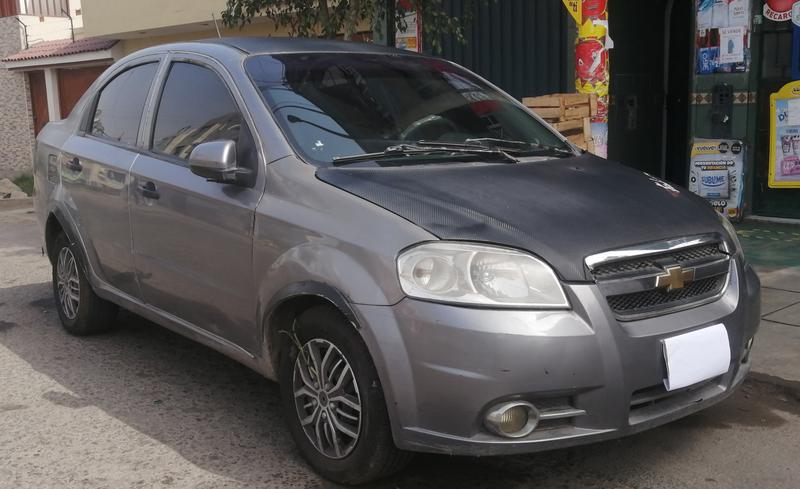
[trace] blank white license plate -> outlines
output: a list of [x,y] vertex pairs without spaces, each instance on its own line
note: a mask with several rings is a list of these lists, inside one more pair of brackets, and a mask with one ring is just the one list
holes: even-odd
[[662,340],[663,352],[667,368],[667,376],[664,380],[665,387],[669,391],[680,389],[723,374],[728,371],[731,357],[730,346],[727,331],[723,324],[717,324],[712,326]]

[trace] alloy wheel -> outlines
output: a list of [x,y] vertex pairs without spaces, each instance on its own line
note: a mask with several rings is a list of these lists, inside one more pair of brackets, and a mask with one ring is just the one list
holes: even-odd
[[361,429],[362,409],[360,392],[350,364],[340,350],[329,341],[322,339],[313,339],[304,344],[295,361],[293,377],[293,389],[296,411],[302,427],[311,444],[324,456],[334,459],[341,459],[350,454],[357,444]]
[[76,261],[74,255],[68,247],[63,247],[60,251],[58,256],[56,272],[58,297],[63,313],[69,320],[73,320],[77,315],[80,302],[80,283]]

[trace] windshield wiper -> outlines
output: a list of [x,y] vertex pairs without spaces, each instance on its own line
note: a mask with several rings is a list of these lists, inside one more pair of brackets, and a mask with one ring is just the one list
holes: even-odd
[[543,152],[549,153],[553,155],[560,155],[572,157],[576,155],[572,151],[554,146],[539,143],[511,140],[496,138],[473,138],[464,140],[464,144],[477,145],[494,148],[508,152],[519,153],[530,151]]
[[516,163],[517,159],[500,149],[477,144],[427,142],[417,144],[404,144],[389,146],[383,152],[370,153],[348,156],[333,157],[333,166],[340,166],[358,162],[407,157],[438,154],[459,154],[498,157],[511,163]]

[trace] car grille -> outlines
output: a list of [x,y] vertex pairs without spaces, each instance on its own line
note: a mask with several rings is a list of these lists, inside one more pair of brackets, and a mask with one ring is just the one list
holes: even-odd
[[695,246],[683,250],[635,259],[619,261],[599,266],[592,270],[593,276],[597,279],[611,279],[633,273],[660,273],[664,269],[658,265],[658,261],[670,260],[681,266],[690,265],[695,261],[707,259],[723,259],[727,256],[720,249],[717,243]]
[[[589,268],[592,276],[604,294],[611,309],[619,320],[632,320],[664,314],[710,302],[722,294],[728,282],[730,259],[718,241],[696,243],[687,240],[691,245],[665,251],[642,252],[640,256],[630,258],[630,250],[621,250],[617,253],[605,254],[611,257]],[[690,276],[669,287],[658,287],[659,276],[669,281],[668,269],[679,267],[679,273],[686,271]]]
[[629,424],[634,425],[654,419],[676,410],[714,397],[723,393],[725,389],[721,384],[723,377],[717,377],[676,391],[667,391],[662,383],[648,388],[639,389],[632,394],[630,403]]
[[623,315],[630,312],[639,313],[658,309],[664,306],[668,306],[691,301],[696,301],[715,296],[721,291],[725,284],[725,277],[720,275],[692,282],[682,289],[667,292],[657,289],[634,293],[611,296],[607,297],[609,305],[616,314]]

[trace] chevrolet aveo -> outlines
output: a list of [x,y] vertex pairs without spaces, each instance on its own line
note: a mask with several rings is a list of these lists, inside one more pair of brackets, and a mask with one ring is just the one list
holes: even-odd
[[580,152],[526,108],[477,75],[445,60],[370,45],[318,40],[234,38],[160,46],[137,52],[112,65],[83,96],[67,119],[48,124],[37,140],[35,170],[36,206],[53,272],[53,288],[62,325],[73,335],[97,333],[112,327],[119,306],[216,349],[278,382],[287,426],[305,459],[323,476],[344,483],[363,483],[399,470],[414,451],[479,456],[540,451],[624,436],[688,415],[722,400],[741,384],[750,367],[749,354],[759,322],[759,280],[745,261],[733,227],[700,198],[647,174]]

